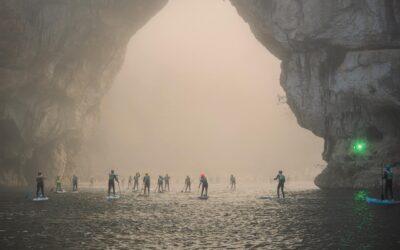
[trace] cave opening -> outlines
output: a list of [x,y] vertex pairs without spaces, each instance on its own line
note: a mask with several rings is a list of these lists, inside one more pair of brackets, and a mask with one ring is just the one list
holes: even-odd
[[110,90],[103,100],[101,122],[89,144],[90,151],[90,164],[88,171],[96,169],[97,174],[113,168],[126,175],[145,169],[152,174],[195,175],[204,170],[212,176],[227,176],[232,173],[251,178],[270,176],[279,169],[285,169],[291,178],[312,180],[320,171],[322,146],[322,140],[298,125],[295,118],[286,103],[282,103],[278,97],[285,94],[279,85],[280,61],[263,47],[229,1],[179,1],[171,1],[139,31],[130,40],[122,68]]

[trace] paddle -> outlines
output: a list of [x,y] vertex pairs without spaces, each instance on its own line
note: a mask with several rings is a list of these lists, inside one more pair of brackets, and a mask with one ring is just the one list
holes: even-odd
[[383,183],[384,175],[384,167],[382,170],[381,186],[381,200],[384,200],[384,181]]
[[117,182],[118,184],[119,192],[121,197],[121,191],[119,182]]

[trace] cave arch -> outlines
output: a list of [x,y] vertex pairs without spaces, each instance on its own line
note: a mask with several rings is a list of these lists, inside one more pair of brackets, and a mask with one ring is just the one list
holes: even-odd
[[[377,181],[374,172],[378,172],[378,163],[386,159],[387,155],[377,154],[375,158],[363,163],[362,175],[348,176],[348,180],[335,182],[335,174],[339,168],[352,167],[343,162],[349,139],[367,124],[377,127],[386,137],[375,147],[388,148],[387,152],[393,152],[388,158],[396,158],[399,138],[392,119],[373,113],[377,106],[389,106],[391,110],[399,110],[396,79],[399,71],[399,41],[396,27],[400,14],[395,1],[330,1],[230,0],[238,12],[249,25],[260,42],[282,60],[281,84],[286,91],[287,101],[297,118],[300,125],[328,141],[333,136],[335,140],[328,166],[316,182],[321,187],[338,187],[370,186]],[[1,36],[0,78],[2,82],[0,89],[0,120],[13,119],[25,144],[19,156],[24,165],[22,169],[32,168],[29,161],[35,148],[54,142],[64,143],[65,138],[85,138],[93,126],[98,118],[98,105],[122,63],[126,44],[132,35],[166,4],[166,0],[140,1],[53,1],[45,0],[39,3],[23,0],[19,1],[4,1],[0,3],[1,32],[9,36]],[[71,154],[69,162],[74,165],[77,160]],[[340,62],[336,58],[337,48],[340,48]],[[326,67],[331,64],[334,57],[336,67]],[[55,98],[49,98],[47,93],[51,93]]]

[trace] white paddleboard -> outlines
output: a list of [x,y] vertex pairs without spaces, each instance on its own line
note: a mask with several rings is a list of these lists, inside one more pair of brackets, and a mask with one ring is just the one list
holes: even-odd
[[54,192],[59,194],[62,193],[66,193],[66,191],[64,190],[60,191],[56,191]]
[[79,191],[73,191],[70,193],[79,193]]
[[206,196],[199,196],[198,199],[205,200],[206,200],[210,197]]
[[32,199],[34,200],[32,201],[46,201],[50,199],[47,197],[37,197]]
[[118,195],[111,195],[106,197],[108,198],[106,199],[111,200],[118,199],[121,197]]

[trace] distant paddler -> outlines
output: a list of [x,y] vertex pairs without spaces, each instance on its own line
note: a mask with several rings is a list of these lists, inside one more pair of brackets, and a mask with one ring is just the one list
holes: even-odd
[[202,188],[201,193],[201,197],[204,197],[208,196],[208,182],[206,176],[203,174],[201,174],[199,186],[199,190],[201,185]]
[[150,193],[150,177],[147,172],[143,178],[144,194],[145,196],[146,194],[146,189],[147,191],[147,195],[151,194]]
[[191,180],[189,176],[186,176],[185,183],[185,192],[188,192],[188,189],[190,193],[191,191]]
[[157,192],[157,189],[159,193],[163,192],[163,177],[160,175],[158,179],[158,185],[156,189]]
[[73,185],[72,190],[73,192],[77,192],[78,190],[78,177],[74,174],[72,178],[72,187]]
[[137,172],[135,176],[133,178],[134,182],[133,189],[135,191],[139,191],[139,183],[140,173]]
[[236,190],[236,179],[234,175],[232,174],[231,173],[230,180],[231,190]]
[[166,191],[168,187],[168,191],[170,191],[169,181],[171,177],[167,174],[166,174],[164,178],[164,190]]
[[113,194],[115,197],[115,180],[119,185],[119,181],[116,174],[115,175],[114,170],[111,170],[111,173],[109,174],[108,189],[108,196],[110,196],[111,189],[113,190]]
[[392,169],[394,167],[400,166],[400,162],[394,162],[396,163],[387,164],[385,165],[383,174],[382,178],[385,182],[384,196],[383,193],[382,191],[381,198],[384,199],[389,200],[393,200],[393,177],[394,175]]
[[37,176],[36,177],[37,188],[36,192],[36,196],[37,198],[44,197],[45,197],[44,190],[44,177],[41,172],[38,172]]
[[62,177],[58,176],[57,175],[55,183],[56,185],[56,190],[54,191],[59,192],[63,192],[62,187],[62,183],[61,178]]
[[285,198],[284,187],[285,179],[285,175],[284,177],[283,172],[281,169],[278,174],[274,179],[274,180],[278,180],[277,192],[278,198],[280,198],[280,194],[279,190],[281,190],[283,198]]
[[129,190],[129,189],[132,185],[133,179],[134,178],[130,175],[128,179],[128,185],[127,189]]

